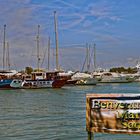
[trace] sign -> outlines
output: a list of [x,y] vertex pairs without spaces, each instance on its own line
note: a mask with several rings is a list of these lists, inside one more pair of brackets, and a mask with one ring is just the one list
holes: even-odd
[[140,94],[87,94],[86,99],[86,127],[88,132],[92,132],[109,133],[116,133],[135,134],[140,134]]

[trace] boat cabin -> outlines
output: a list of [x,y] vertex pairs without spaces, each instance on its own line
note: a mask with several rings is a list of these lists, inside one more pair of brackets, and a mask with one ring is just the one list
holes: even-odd
[[45,80],[49,81],[61,79],[66,79],[64,80],[69,79],[67,76],[62,76],[58,74],[60,73],[56,71],[54,72],[50,72],[52,71],[48,72],[32,72],[31,75],[28,75],[24,76],[24,79],[27,80]]
[[49,80],[60,79],[60,75],[59,77],[58,74],[60,72],[46,72],[46,79]]
[[45,73],[43,72],[32,72],[31,75],[32,80],[39,80],[47,78],[45,77]]
[[43,80],[44,79],[49,81],[52,80],[56,79],[60,79],[60,76],[58,76],[58,72],[32,72],[31,75],[31,79],[34,80]]

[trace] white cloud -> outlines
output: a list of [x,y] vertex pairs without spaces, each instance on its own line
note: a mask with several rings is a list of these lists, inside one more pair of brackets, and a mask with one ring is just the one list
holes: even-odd
[[65,21],[62,21],[61,24],[60,29],[67,29],[77,26],[83,21],[84,21],[85,17],[79,14],[73,14],[69,15],[65,15],[65,17],[63,14],[63,18],[65,18]]
[[112,5],[111,7],[109,2],[108,4],[107,1],[103,1],[102,4],[100,1],[96,3],[92,3],[88,5],[85,11],[86,11],[89,16],[91,16],[95,17],[99,20],[104,19],[109,19],[113,21],[120,21],[122,18],[114,13],[113,11],[114,11],[115,6]]
[[[32,3],[32,0],[0,0],[0,7],[0,35],[3,36],[3,24],[7,24],[6,39],[10,42],[11,50],[12,54],[11,55],[16,63],[22,66],[22,62],[25,65],[29,63],[36,65],[35,61],[36,59],[31,57],[32,49],[36,47],[35,40],[38,23],[41,25],[41,35],[44,41],[49,34],[51,37],[51,41],[53,45],[55,44],[53,39],[54,37],[54,22],[53,11],[56,10],[58,14],[58,25],[59,25],[58,29],[61,29],[60,34],[62,33],[64,38],[62,38],[61,42],[63,47],[64,42],[76,43],[81,44],[86,42],[83,41],[97,41],[98,43],[106,45],[106,47],[118,46],[124,41],[123,43],[130,40],[138,42],[138,38],[131,38],[131,32],[129,36],[127,33],[118,34],[121,33],[115,29],[115,25],[119,22],[122,22],[123,16],[120,11],[116,10],[116,5],[111,1],[104,0],[94,1],[89,1],[83,0],[78,2],[78,1],[73,1],[69,0],[69,2],[64,0],[55,0],[39,1],[38,0],[39,4]],[[79,62],[81,65],[82,56],[77,52],[73,52],[73,49],[68,56],[63,56],[68,60],[71,54],[76,55],[77,53],[77,63]],[[67,63],[67,60],[63,60],[64,63]],[[74,48],[75,47],[67,46],[66,47]],[[69,33],[72,36],[68,36]],[[0,38],[0,39],[2,43],[2,38]],[[44,44],[47,44],[46,40]],[[67,51],[63,51],[64,53]]]
[[66,6],[73,8],[79,9],[79,7],[74,5],[74,4],[67,2],[63,0],[56,0],[56,1],[61,3],[65,5]]
[[86,28],[88,28],[92,26],[93,24],[94,23],[90,20],[85,20],[83,23],[83,27]]

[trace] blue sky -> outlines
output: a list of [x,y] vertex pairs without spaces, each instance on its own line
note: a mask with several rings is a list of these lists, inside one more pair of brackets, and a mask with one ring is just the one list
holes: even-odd
[[[41,55],[41,59],[42,57],[47,45],[48,35],[51,39],[51,65],[52,69],[55,66],[53,48],[55,47],[54,24],[53,10],[57,11],[58,22],[59,44],[59,57],[60,65],[65,69],[75,69],[80,70],[84,62],[85,56],[85,44],[88,43],[92,45],[96,42],[97,56],[97,65],[104,68],[116,66],[133,66],[136,64],[136,60],[140,58],[140,17],[140,11],[139,7],[140,3],[140,0],[0,0],[0,40],[1,44],[0,50],[1,54],[0,56],[2,66],[2,59],[3,25],[6,24],[7,25],[6,34],[6,41],[8,41],[10,45],[10,55],[12,68],[16,68],[21,69],[29,65],[36,67],[36,39],[37,25],[40,24],[41,28],[40,34],[41,38],[40,41]],[[44,69],[46,67],[47,59],[46,57],[43,65]]]

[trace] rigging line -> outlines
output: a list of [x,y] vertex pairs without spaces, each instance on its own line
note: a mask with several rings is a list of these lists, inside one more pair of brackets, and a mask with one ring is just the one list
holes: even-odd
[[[88,58],[87,53],[82,67],[81,72],[83,71],[87,60],[87,56]],[[87,42],[86,45],[86,49],[88,45],[88,44]]]
[[91,55],[90,54],[89,66],[91,64],[94,51],[94,48],[92,48]]
[[81,72],[83,72],[87,59],[87,56],[86,56],[82,67]]
[[46,47],[44,53],[42,61],[41,66],[42,67],[45,60],[46,55],[48,47]]

